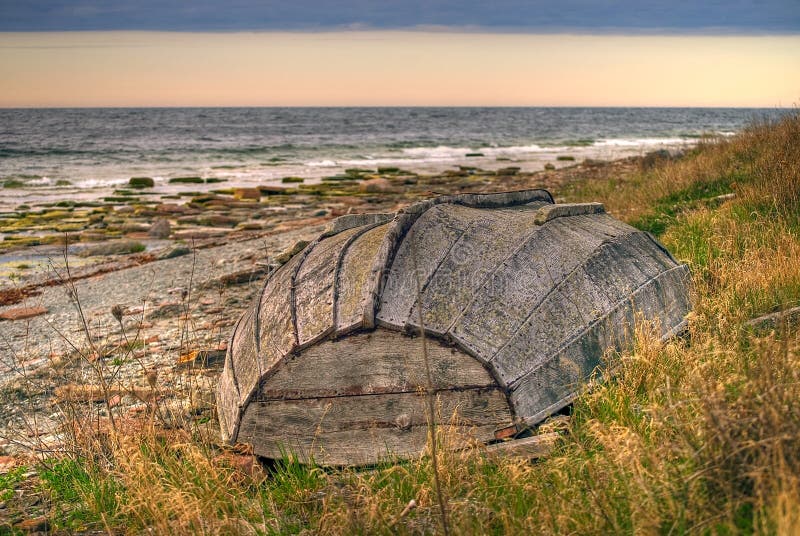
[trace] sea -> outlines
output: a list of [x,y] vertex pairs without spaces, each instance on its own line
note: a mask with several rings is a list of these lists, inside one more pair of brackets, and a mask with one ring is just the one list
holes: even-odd
[[[789,109],[705,108],[448,108],[365,107],[361,108],[139,108],[73,109],[0,109],[0,211],[7,212],[66,199],[89,201],[103,199],[126,187],[131,177],[151,177],[156,185],[147,195],[175,195],[187,191],[203,191],[235,186],[280,185],[285,177],[302,177],[308,184],[353,168],[397,167],[419,173],[434,173],[466,165],[490,170],[514,165],[526,171],[541,170],[548,162],[561,167],[588,159],[613,159],[665,149],[675,152],[684,150],[702,139],[730,136],[751,123],[777,119]],[[177,177],[201,177],[203,184],[169,183]]]

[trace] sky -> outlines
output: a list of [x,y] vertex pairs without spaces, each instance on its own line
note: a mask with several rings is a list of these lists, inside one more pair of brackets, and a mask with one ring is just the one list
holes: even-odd
[[727,1],[569,0],[425,0],[386,1],[352,0],[227,0],[0,0],[0,107],[55,106],[485,105],[596,106],[792,106],[800,103],[800,0]]

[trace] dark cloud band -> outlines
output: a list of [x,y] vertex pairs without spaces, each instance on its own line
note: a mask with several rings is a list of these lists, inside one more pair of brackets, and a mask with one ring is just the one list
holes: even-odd
[[800,7],[797,0],[705,0],[652,1],[622,0],[527,0],[397,0],[387,1],[345,0],[334,2],[327,0],[36,0],[0,0],[0,31],[139,30],[196,31],[291,30],[330,30],[350,28],[394,29],[403,28],[477,28],[492,31],[517,31],[540,32],[574,31],[596,33],[800,33]]

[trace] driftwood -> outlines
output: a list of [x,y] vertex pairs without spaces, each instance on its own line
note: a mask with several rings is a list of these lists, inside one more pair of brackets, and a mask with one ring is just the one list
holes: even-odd
[[418,454],[425,447],[426,427],[423,392],[426,385],[419,334],[421,327],[432,339],[427,342],[442,426],[452,426],[485,442],[500,439],[538,423],[570,403],[601,362],[607,350],[627,347],[637,316],[655,322],[665,339],[682,330],[689,307],[686,266],[678,264],[652,237],[606,215],[601,204],[555,205],[546,190],[532,190],[495,194],[462,194],[418,203],[397,214],[348,216],[333,223],[324,234],[269,275],[262,291],[234,329],[217,394],[222,434],[226,440],[252,443],[255,453],[272,458],[290,452],[302,459],[327,464],[371,464],[387,456],[406,457]]

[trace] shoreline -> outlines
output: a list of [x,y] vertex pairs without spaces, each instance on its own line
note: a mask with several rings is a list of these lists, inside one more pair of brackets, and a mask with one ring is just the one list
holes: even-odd
[[[130,197],[153,201],[161,199],[167,202],[194,193],[208,194],[232,188],[265,187],[283,188],[301,185],[312,186],[347,175],[349,170],[360,169],[380,176],[379,169],[396,168],[418,175],[439,175],[464,168],[475,168],[481,171],[494,172],[503,168],[516,167],[523,173],[534,173],[554,166],[558,169],[588,160],[611,161],[631,157],[642,157],[653,151],[667,151],[674,155],[690,150],[699,143],[699,138],[676,139],[611,140],[599,145],[577,146],[485,147],[475,149],[444,146],[406,149],[409,155],[386,155],[370,159],[354,159],[332,156],[314,161],[285,161],[212,165],[169,169],[127,166],[124,174],[117,171],[119,164],[91,179],[79,180],[69,174],[65,177],[45,175],[0,175],[0,185],[3,195],[0,199],[0,216],[29,208],[42,208],[67,198],[80,203],[93,203],[107,199]],[[153,185],[145,188],[132,188],[130,180],[137,177],[152,180]]]

